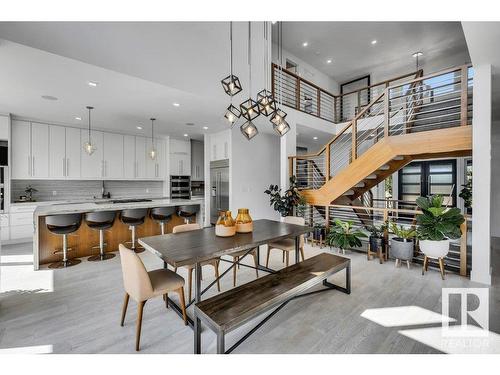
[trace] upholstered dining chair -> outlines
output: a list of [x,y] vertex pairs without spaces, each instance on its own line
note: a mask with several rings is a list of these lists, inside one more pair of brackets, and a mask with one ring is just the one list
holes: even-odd
[[[248,254],[253,256],[256,269],[255,268],[256,274],[257,279],[259,276],[257,266],[258,268],[258,255],[257,248],[253,248]],[[233,262],[238,262],[240,257],[244,256],[245,254],[248,250],[243,250],[241,251],[237,251],[239,252],[228,254],[233,258]],[[241,268],[240,267],[239,264],[233,267],[233,286],[236,286],[236,281],[237,269]]]
[[[275,249],[283,251],[283,263],[286,259],[286,266],[290,265],[289,264],[289,253],[295,250],[295,238],[288,238],[281,240],[272,242],[268,244],[268,248],[266,262],[266,267],[268,267],[269,259],[271,250]],[[305,225],[305,219],[301,217],[288,216],[284,218],[284,222],[290,224],[301,225]],[[300,254],[303,261],[305,259],[304,254],[304,235],[300,235],[299,246]]]
[[184,324],[187,325],[187,320],[184,293],[184,279],[179,275],[167,269],[159,269],[148,272],[140,258],[134,251],[121,244],[119,246],[125,294],[121,319],[121,326],[123,326],[130,297],[138,303],[138,312],[136,324],[136,351],[139,351],[143,311],[146,301],[157,296],[162,295],[167,304],[168,293],[173,291],[178,293],[179,297],[180,305],[183,314]]
[[[202,229],[198,223],[193,223],[191,224],[184,224],[173,227],[172,232],[175,233],[179,233]],[[219,293],[220,291],[220,283],[218,279],[219,277],[219,266],[220,258],[214,258],[203,262],[201,264],[202,267],[206,265],[210,265],[214,266],[215,276],[217,279],[217,287]],[[185,266],[188,272],[188,304],[191,300],[192,296],[192,275],[195,265],[189,265]],[[175,267],[174,271],[177,272],[177,267]]]

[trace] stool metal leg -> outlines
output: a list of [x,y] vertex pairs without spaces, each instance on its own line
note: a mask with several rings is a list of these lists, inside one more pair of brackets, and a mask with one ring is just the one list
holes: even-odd
[[99,255],[92,256],[88,258],[88,261],[102,261],[114,258],[116,254],[110,253],[106,253],[105,254],[104,249],[106,245],[104,241],[104,231],[103,229],[99,229]]
[[131,229],[131,233],[132,237],[131,242],[132,243],[131,250],[132,250],[136,253],[141,253],[145,251],[145,249],[141,247],[136,247],[136,238],[135,225],[130,227]]
[[67,252],[68,254],[67,239],[67,234],[63,234],[63,247],[62,251],[63,257],[62,261],[57,262],[49,264],[49,268],[65,268],[73,266],[78,264],[81,263],[81,260],[76,258],[72,259],[68,259]]
[[165,222],[160,222],[161,234],[163,235],[165,234],[164,223]]

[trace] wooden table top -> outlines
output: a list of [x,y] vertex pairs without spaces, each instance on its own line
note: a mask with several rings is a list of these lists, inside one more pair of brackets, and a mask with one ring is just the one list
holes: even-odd
[[274,241],[282,239],[295,237],[312,231],[312,227],[291,224],[264,219],[253,221],[253,233],[237,234],[232,237],[216,237],[214,227],[205,228],[198,230],[173,234],[169,234],[140,238],[138,241],[144,248],[160,257],[162,260],[175,267],[190,265],[224,255],[243,250],[247,250]]

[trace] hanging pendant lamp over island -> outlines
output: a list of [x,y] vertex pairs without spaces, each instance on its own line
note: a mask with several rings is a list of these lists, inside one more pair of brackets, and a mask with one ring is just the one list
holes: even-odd
[[155,118],[151,118],[151,134],[152,134],[151,138],[152,142],[151,147],[148,153],[148,157],[149,156],[151,160],[155,160],[157,155],[157,153],[154,142],[154,121],[156,120]]
[[91,138],[91,111],[95,108],[91,106],[87,106],[88,112],[88,137],[87,141],[83,144],[83,148],[85,152],[89,155],[92,155],[96,149],[96,148],[93,144]]

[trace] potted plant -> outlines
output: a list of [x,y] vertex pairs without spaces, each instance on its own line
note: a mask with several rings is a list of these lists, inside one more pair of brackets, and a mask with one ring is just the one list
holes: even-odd
[[281,189],[276,185],[270,185],[269,188],[264,191],[265,194],[269,195],[270,199],[270,204],[274,209],[275,211],[279,212],[282,217],[292,216],[294,208],[298,205],[301,199],[301,196],[297,186],[296,177],[292,176],[289,181],[289,187],[281,196]]
[[422,214],[417,215],[417,236],[419,240],[420,248],[426,257],[440,260],[440,266],[442,266],[442,258],[448,253],[450,240],[460,238],[461,234],[460,226],[464,221],[464,217],[458,208],[449,208],[443,206],[443,197],[438,195],[427,197],[419,197],[416,201],[418,207],[422,210]]
[[391,240],[391,254],[396,260],[396,265],[398,265],[398,261],[403,260],[407,262],[408,268],[413,257],[414,244],[413,240],[416,235],[416,231],[414,227],[405,228],[405,227],[401,225],[399,226],[395,223],[391,223],[391,230],[395,236]]
[[385,223],[379,226],[374,225],[370,226],[367,228],[370,233],[369,240],[370,248],[370,252],[378,252],[379,250],[384,248],[385,244],[384,232],[386,228],[387,227]]
[[340,250],[345,254],[345,249],[350,249],[363,246],[362,245],[360,238],[365,237],[367,235],[358,229],[353,227],[353,223],[350,221],[343,221],[336,219],[328,234],[326,238],[326,244],[331,247],[336,247]]
[[471,213],[472,205],[472,181],[470,178],[465,185],[464,183],[462,186],[463,187],[458,196],[464,200],[464,207],[466,208],[466,212],[469,214]]

